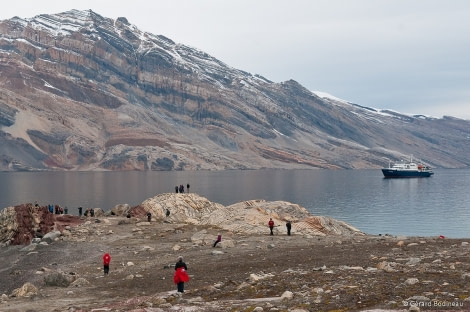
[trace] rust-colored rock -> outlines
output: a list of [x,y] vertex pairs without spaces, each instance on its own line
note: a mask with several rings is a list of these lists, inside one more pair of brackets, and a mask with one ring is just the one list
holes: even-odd
[[23,245],[29,244],[33,238],[42,236],[53,230],[63,231],[67,225],[75,225],[83,223],[83,220],[75,216],[67,215],[57,215],[49,212],[46,206],[40,207],[34,206],[30,203],[5,208],[0,213],[0,244]]
[[84,220],[83,220],[76,216],[70,215],[53,215],[55,220],[54,225],[55,225],[55,229],[61,231],[61,232],[68,226],[75,226],[84,223]]
[[15,232],[13,239],[10,243],[14,245],[29,244],[33,238],[39,235],[43,235],[54,229],[54,219],[52,214],[48,212],[47,207],[36,207],[29,203],[16,206],[14,208],[16,215],[16,221]]

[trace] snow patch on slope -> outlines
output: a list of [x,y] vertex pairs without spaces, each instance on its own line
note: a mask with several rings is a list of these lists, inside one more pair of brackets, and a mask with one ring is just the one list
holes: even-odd
[[312,93],[323,99],[336,101],[339,102],[346,104],[351,104],[350,102],[339,98],[332,95],[326,92],[318,91],[312,91]]
[[42,151],[31,139],[27,132],[29,130],[33,129],[38,130],[42,132],[50,132],[50,128],[49,124],[45,121],[37,117],[34,113],[27,111],[21,110],[16,113],[15,118],[15,122],[12,126],[2,128],[3,131],[10,134],[14,137],[23,139],[38,150]]

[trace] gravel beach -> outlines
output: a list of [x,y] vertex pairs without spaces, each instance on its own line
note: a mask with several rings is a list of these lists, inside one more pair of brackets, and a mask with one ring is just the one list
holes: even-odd
[[[0,247],[1,268],[0,273],[0,311],[297,311],[470,311],[469,293],[470,289],[469,239],[449,239],[442,237],[401,237],[360,235],[356,236],[329,235],[325,236],[304,235],[295,232],[289,237],[281,227],[272,237],[266,225],[266,234],[252,234],[234,233],[216,227],[154,221],[146,223],[146,218],[109,216],[83,219],[84,223],[67,227],[52,243]],[[181,254],[187,265],[190,280],[185,286],[184,294],[177,293],[173,281],[174,265]],[[109,276],[103,274],[102,255],[108,251],[112,257]],[[222,236],[222,241],[215,249],[212,245],[219,232]]]

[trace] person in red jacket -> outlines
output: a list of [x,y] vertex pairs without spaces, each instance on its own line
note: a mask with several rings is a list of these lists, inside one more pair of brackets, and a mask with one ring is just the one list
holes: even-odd
[[106,276],[109,272],[109,266],[111,259],[110,255],[108,254],[110,253],[105,253],[103,256],[104,273]]
[[178,261],[175,266],[174,283],[177,284],[177,291],[183,293],[184,293],[184,283],[189,281],[189,277],[186,271],[187,271],[187,267],[183,260],[182,256],[178,256]]
[[273,221],[271,217],[268,223],[270,230],[270,235],[274,235],[273,234],[274,221]]

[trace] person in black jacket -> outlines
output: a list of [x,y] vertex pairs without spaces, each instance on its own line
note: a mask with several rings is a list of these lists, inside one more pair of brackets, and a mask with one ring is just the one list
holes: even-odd
[[185,270],[187,270],[187,266],[186,265],[183,261],[183,257],[181,256],[178,257],[178,261],[175,265],[175,270],[176,270],[181,267],[184,267]]
[[[187,273],[184,271],[187,271],[187,267],[183,260],[182,256],[180,256],[178,257],[178,261],[175,265],[175,276],[179,276],[175,279],[175,281],[177,284],[177,291],[183,293],[184,293],[184,284],[185,278],[187,282],[187,279],[184,277],[187,277]],[[181,271],[185,272],[181,275]],[[185,270],[180,270],[183,269]]]

